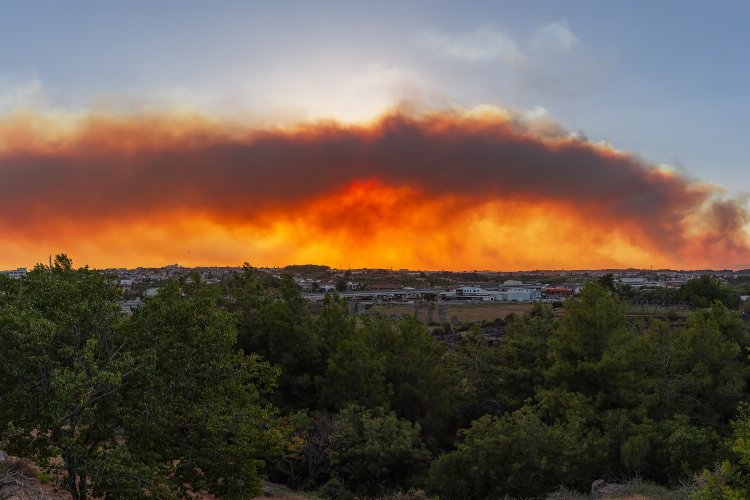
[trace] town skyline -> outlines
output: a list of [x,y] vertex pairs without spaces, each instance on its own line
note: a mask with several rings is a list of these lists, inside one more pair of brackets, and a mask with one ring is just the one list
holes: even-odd
[[[266,272],[281,272],[294,274],[296,269],[313,268],[330,272],[345,273],[387,272],[393,274],[420,273],[488,274],[497,275],[530,274],[591,273],[595,275],[601,275],[609,273],[619,273],[623,275],[657,273],[683,273],[700,275],[698,273],[729,273],[750,274],[750,268],[701,268],[689,269],[625,267],[621,268],[558,268],[496,269],[488,268],[474,269],[470,268],[454,269],[400,268],[391,266],[387,267],[339,267],[316,263],[298,263],[266,266],[260,265],[253,265],[247,261],[242,264],[184,266],[177,262],[169,264],[159,265],[118,266],[98,267],[71,260],[76,267],[84,267],[95,270],[107,272],[147,270],[181,270],[185,271],[202,270],[221,270],[234,271],[241,270],[247,267]],[[20,276],[37,266],[48,266],[48,262],[38,262],[32,266],[21,265],[0,270],[4,274],[16,273]]]

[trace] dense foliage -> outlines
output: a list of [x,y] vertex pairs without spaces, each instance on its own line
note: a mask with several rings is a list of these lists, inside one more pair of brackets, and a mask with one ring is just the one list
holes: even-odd
[[179,498],[194,488],[232,497],[246,497],[258,492],[266,458],[277,456],[282,440],[275,414],[261,399],[273,386],[277,371],[255,355],[246,356],[236,350],[235,318],[207,299],[184,297],[175,283],[167,287],[126,322],[122,319],[117,302],[118,292],[106,275],[86,269],[74,270],[66,257],[60,256],[50,270],[39,266],[21,281],[0,280],[0,428],[10,453],[32,458],[42,467],[55,470],[58,457],[63,461],[64,485],[73,498],[103,497],[112,498]]
[[680,293],[695,308],[686,323],[675,326],[656,318],[631,317],[621,289],[607,278],[587,285],[561,316],[538,304],[528,315],[507,317],[499,343],[475,325],[448,343],[438,340],[419,320],[351,315],[347,302],[332,295],[312,310],[290,278],[261,278],[248,267],[218,285],[207,286],[197,277],[167,284],[129,319],[118,308],[119,292],[108,275],[74,267],[61,255],[50,268],[39,266],[20,281],[0,278],[0,444],[13,454],[29,457],[56,475],[73,498],[179,498],[199,489],[226,498],[246,498],[258,493],[262,477],[332,498],[372,497],[417,487],[442,498],[496,498],[504,496],[542,496],[562,485],[586,491],[593,480],[639,476],[668,486],[699,477],[698,498],[746,497],[750,487],[750,414],[742,402],[748,399],[748,326],[735,311],[734,296],[712,278],[688,283]]

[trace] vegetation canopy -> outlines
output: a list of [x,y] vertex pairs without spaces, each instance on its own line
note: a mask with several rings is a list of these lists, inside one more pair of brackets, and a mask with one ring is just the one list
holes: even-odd
[[264,278],[248,266],[217,284],[207,285],[197,277],[167,282],[129,318],[120,313],[120,291],[108,274],[76,267],[62,254],[49,266],[38,266],[21,280],[0,279],[0,449],[32,460],[74,498],[182,498],[199,491],[226,498],[251,498],[259,492],[263,478],[327,498],[375,497],[410,491],[409,495],[464,499],[543,496],[564,487],[588,492],[593,480],[635,477],[665,487],[689,483],[693,498],[746,498],[750,493],[748,390],[750,336],[732,292],[710,277],[691,281],[679,292],[694,308],[687,320],[678,324],[630,315],[625,291],[607,278],[587,284],[579,296],[566,302],[562,316],[537,303],[529,313],[486,324],[474,323],[456,331],[448,324],[430,327],[413,318],[395,319],[376,314],[353,316],[346,301],[333,294],[313,311],[290,276]]

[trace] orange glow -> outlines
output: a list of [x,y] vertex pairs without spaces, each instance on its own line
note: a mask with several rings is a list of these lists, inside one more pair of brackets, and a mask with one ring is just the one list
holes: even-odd
[[[37,254],[37,260],[43,260],[44,252],[65,251],[96,267],[150,265],[178,262],[184,265],[234,265],[252,257],[255,265],[280,265],[292,262],[324,262],[338,266],[367,267],[408,267],[418,269],[520,269],[572,267],[579,262],[584,247],[589,266],[602,268],[630,265],[651,266],[655,255],[640,248],[617,230],[600,227],[585,220],[572,208],[560,204],[505,200],[477,202],[470,198],[449,196],[431,199],[409,188],[385,186],[373,180],[354,183],[338,192],[316,199],[290,210],[267,214],[263,220],[225,223],[198,215],[174,214],[154,220],[133,221],[121,220],[115,225],[106,224],[93,230],[82,225],[65,225],[54,230],[48,238],[39,233],[33,242],[13,237],[2,253],[9,262],[25,262],[29,255]],[[657,258],[656,265],[667,264],[665,259]]]
[[239,265],[246,260],[257,267],[314,262],[343,267],[407,267],[417,269],[520,269],[645,267],[706,268],[750,266],[746,208],[739,201],[718,199],[719,189],[683,178],[672,171],[651,167],[623,152],[573,138],[546,122],[540,131],[527,123],[518,126],[511,112],[484,111],[429,113],[417,116],[398,111],[358,127],[329,122],[278,129],[258,129],[194,115],[85,116],[74,119],[29,114],[0,118],[0,230],[3,234],[0,263],[2,269],[46,261],[48,255],[66,251],[78,263],[97,267],[183,265]]

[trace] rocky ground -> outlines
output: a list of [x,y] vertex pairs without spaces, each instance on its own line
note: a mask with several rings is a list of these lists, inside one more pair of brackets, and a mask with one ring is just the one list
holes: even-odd
[[69,494],[56,488],[50,478],[44,474],[30,461],[23,459],[9,456],[4,452],[0,450],[0,498],[16,500],[64,500],[71,498]]

